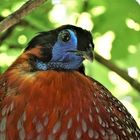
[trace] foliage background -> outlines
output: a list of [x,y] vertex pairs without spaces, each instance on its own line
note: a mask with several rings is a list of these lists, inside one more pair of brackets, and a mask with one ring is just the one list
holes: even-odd
[[[19,23],[13,27],[5,33],[0,33],[0,73],[4,72],[11,63],[21,54],[23,50],[27,45],[28,41],[38,32],[52,29],[59,26],[63,24],[73,24],[89,30],[92,32],[94,37],[93,40],[95,44],[95,51],[97,52],[105,58],[112,61],[114,63],[119,67],[127,70],[129,75],[139,81],[140,81],[140,0],[76,0],[49,0],[43,5],[37,9],[27,16]],[[102,83],[106,87],[125,105],[134,117],[140,126],[140,93],[136,91],[125,81],[115,73],[111,71],[94,60],[94,63],[85,62],[86,68],[86,73]],[[3,0],[0,6],[0,18],[1,20],[19,8],[27,0]]]

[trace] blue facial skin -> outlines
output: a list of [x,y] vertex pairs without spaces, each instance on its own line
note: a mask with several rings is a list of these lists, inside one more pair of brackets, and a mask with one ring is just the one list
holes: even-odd
[[82,56],[77,55],[73,52],[71,51],[76,51],[77,49],[77,38],[76,34],[71,30],[70,29],[66,30],[68,31],[70,35],[70,39],[67,41],[63,41],[60,34],[58,36],[57,41],[53,47],[52,52],[52,56],[51,60],[47,63],[45,63],[41,61],[37,60],[36,63],[37,68],[41,70],[47,70],[51,69],[62,70],[74,70],[78,69],[81,65],[83,60]]

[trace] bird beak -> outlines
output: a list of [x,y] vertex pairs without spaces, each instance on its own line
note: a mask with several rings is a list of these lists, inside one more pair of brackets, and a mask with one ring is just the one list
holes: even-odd
[[90,62],[94,62],[93,61],[94,58],[92,49],[88,49],[87,51],[80,51],[81,55],[82,56],[84,57],[82,58],[89,60]]
[[85,59],[90,60],[88,61],[93,62],[94,57],[93,54],[92,48],[89,49],[85,51],[76,50],[72,51],[74,50],[68,52],[72,52],[76,54],[77,55],[81,56]]

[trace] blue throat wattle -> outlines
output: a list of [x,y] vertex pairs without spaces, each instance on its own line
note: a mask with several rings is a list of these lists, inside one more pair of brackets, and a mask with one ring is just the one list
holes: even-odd
[[82,60],[78,59],[80,60],[75,62],[77,63],[62,62],[50,62],[46,63],[41,61],[42,60],[36,60],[36,63],[35,64],[37,69],[40,70],[46,71],[47,70],[77,70],[81,65],[83,60],[81,59]]

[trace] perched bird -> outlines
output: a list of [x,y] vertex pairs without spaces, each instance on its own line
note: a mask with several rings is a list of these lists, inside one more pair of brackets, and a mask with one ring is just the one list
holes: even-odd
[[79,140],[140,140],[140,130],[133,118],[119,100],[118,100],[102,85],[98,82],[84,74],[84,67],[82,63],[84,59],[93,60],[93,52],[94,46],[92,40],[92,36],[90,32],[82,29],[82,28],[69,25],[65,25],[47,32],[41,32],[31,40],[25,50],[0,78],[0,140]]

